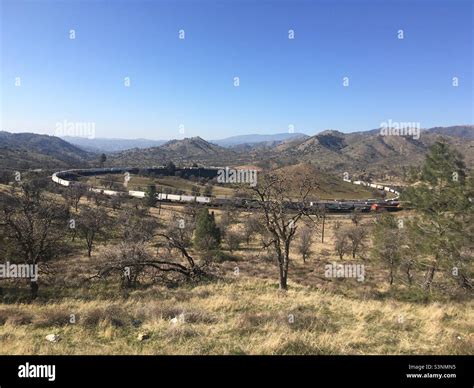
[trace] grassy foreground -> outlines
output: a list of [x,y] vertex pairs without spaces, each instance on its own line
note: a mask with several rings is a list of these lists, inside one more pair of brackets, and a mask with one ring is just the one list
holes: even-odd
[[[134,291],[125,299],[118,297],[114,300],[94,300],[66,299],[58,303],[0,304],[0,354],[474,354],[474,311],[472,303],[435,303],[424,305],[408,303],[353,299],[291,283],[287,294],[280,294],[272,282],[256,279],[238,279],[230,282],[221,282],[177,289],[159,287]],[[58,334],[59,342],[49,342],[44,338],[49,334]],[[76,322],[70,324],[70,314],[74,314]],[[142,340],[137,337],[145,333],[149,338]]]

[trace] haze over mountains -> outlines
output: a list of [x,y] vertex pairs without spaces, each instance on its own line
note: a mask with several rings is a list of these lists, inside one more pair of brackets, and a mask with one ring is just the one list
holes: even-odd
[[[72,144],[91,152],[113,152],[122,151],[135,148],[148,148],[161,146],[169,141],[166,140],[134,139],[106,138],[95,138],[91,139],[83,137],[74,137],[66,136],[62,138]],[[273,144],[290,139],[304,138],[309,136],[302,133],[281,133],[268,135],[262,134],[254,134],[234,136],[217,140],[211,140],[208,142],[224,147],[229,147],[241,145],[251,145],[259,143],[264,143]]]
[[159,146],[167,142],[166,140],[135,139],[105,138],[95,138],[91,139],[84,137],[76,137],[64,136],[62,139],[85,150],[92,152],[106,152],[104,153],[121,151],[134,148],[147,148]]
[[[248,164],[254,164],[263,167],[278,167],[303,163],[310,163],[322,170],[333,172],[387,173],[395,176],[403,169],[419,165],[430,145],[440,138],[444,138],[463,155],[468,166],[474,166],[474,126],[470,125],[449,127],[439,127],[423,130],[420,139],[398,136],[380,136],[378,129],[362,132],[344,133],[334,130],[324,131],[311,137],[300,133],[292,134],[258,135],[237,136],[221,140],[217,144],[198,137],[188,138],[161,143],[156,140],[153,147],[125,149],[107,153],[106,166],[126,166],[147,167],[161,165],[171,160],[178,164],[197,164],[220,166],[234,166]],[[57,137],[27,133],[13,134],[6,132],[0,132],[0,167],[46,168],[82,167],[86,166],[97,167],[100,154],[90,152]],[[111,139],[112,148],[125,146],[123,142],[128,142],[129,147],[137,144],[130,140]],[[139,144],[146,145],[147,139],[138,139]],[[100,139],[99,144],[106,144],[107,139]]]

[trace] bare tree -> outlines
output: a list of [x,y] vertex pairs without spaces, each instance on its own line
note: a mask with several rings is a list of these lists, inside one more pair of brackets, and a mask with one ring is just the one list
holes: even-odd
[[313,233],[312,229],[307,226],[305,226],[300,230],[297,248],[303,259],[304,264],[309,257],[310,257],[311,253],[311,247],[313,240]]
[[338,254],[340,259],[343,260],[344,255],[350,250],[350,243],[348,238],[347,231],[339,227],[335,230],[335,235],[334,248],[335,250]]
[[360,250],[365,246],[365,240],[367,236],[367,229],[362,226],[355,226],[348,229],[347,233],[347,237],[351,243],[351,253],[353,258],[355,258],[357,253],[360,253]]
[[97,236],[103,232],[104,228],[109,221],[107,214],[104,209],[100,208],[87,208],[82,210],[78,218],[77,224],[77,228],[80,234],[84,239],[86,243],[87,247],[88,257],[91,257],[93,246]]
[[68,186],[64,192],[64,198],[65,196],[67,202],[70,206],[74,207],[74,208],[77,213],[79,203],[81,198],[88,192],[88,187],[80,183],[74,183],[69,186]]
[[122,284],[126,287],[133,287],[138,281],[141,275],[148,269],[156,271],[161,274],[175,274],[180,275],[188,281],[198,281],[202,278],[208,276],[204,269],[205,265],[198,265],[187,249],[190,243],[191,239],[187,231],[183,228],[176,228],[170,227],[167,231],[157,233],[153,236],[159,238],[160,242],[155,253],[152,252],[152,248],[150,242],[142,241],[124,241],[106,252],[105,257],[105,263],[101,265],[98,274],[94,277],[105,278],[114,272],[119,273],[122,279]]
[[[68,209],[45,197],[40,189],[29,183],[25,183],[20,186],[19,193],[12,190],[11,195],[1,201],[2,223],[8,238],[14,241],[15,256],[26,264],[34,266],[54,258],[59,251],[60,247],[59,241],[64,236],[67,224]],[[36,280],[31,279],[30,284],[31,295],[34,300],[38,294],[38,284]]]
[[122,226],[122,234],[123,240],[131,242],[136,241],[140,241],[145,242],[150,241],[153,237],[156,229],[160,224],[158,220],[150,215],[148,208],[130,208],[121,213],[118,219],[118,223]]
[[307,176],[292,177],[292,183],[286,177],[278,173],[270,173],[265,175],[259,184],[252,189],[257,198],[256,204],[263,214],[263,221],[265,229],[271,237],[268,242],[274,247],[279,270],[279,288],[282,290],[287,290],[288,271],[290,259],[290,252],[291,244],[294,239],[299,220],[304,216],[309,218],[313,222],[317,222],[319,218],[317,215],[311,216],[308,211],[309,205],[307,198],[315,187],[311,179]]
[[362,218],[361,210],[357,208],[355,208],[352,213],[351,215],[351,219],[352,223],[356,226],[358,226]]
[[235,231],[229,231],[226,233],[226,237],[227,243],[229,247],[230,252],[232,252],[239,249],[239,247],[243,239],[241,234],[239,232]]
[[262,226],[258,218],[254,215],[250,215],[246,217],[244,224],[244,234],[247,246],[248,245],[249,245],[251,237],[255,234],[260,232],[262,227]]

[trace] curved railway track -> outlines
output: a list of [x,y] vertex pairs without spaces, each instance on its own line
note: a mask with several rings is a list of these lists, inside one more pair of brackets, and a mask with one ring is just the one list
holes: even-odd
[[[350,183],[392,193],[396,197],[386,200],[378,199],[356,200],[324,200],[309,202],[307,206],[309,211],[312,208],[319,211],[323,210],[332,213],[346,213],[358,210],[363,212],[376,211],[382,209],[390,211],[396,211],[401,209],[400,204],[398,200],[400,193],[396,190],[387,186],[379,185],[358,180],[354,181],[345,178],[344,181]],[[217,207],[227,205],[250,208],[257,207],[257,203],[255,199],[241,198],[220,198],[216,196],[199,196],[156,193],[157,200],[161,202],[176,204],[183,203],[195,203]],[[52,174],[52,180],[56,183],[63,186],[68,187],[77,183],[74,178],[86,176],[94,176],[104,174],[126,174],[124,173],[136,174],[142,171],[152,171],[167,172],[166,167],[155,167],[150,169],[127,168],[106,168],[84,169],[76,169],[60,171]],[[146,195],[144,191],[131,190],[127,191],[121,191],[104,189],[90,186],[90,191],[109,196],[125,196],[139,198],[144,198]],[[209,177],[216,176],[220,168],[216,167],[203,168],[195,167],[179,169],[189,175],[200,175],[202,173]],[[301,205],[295,202],[289,202],[288,207],[299,206]]]

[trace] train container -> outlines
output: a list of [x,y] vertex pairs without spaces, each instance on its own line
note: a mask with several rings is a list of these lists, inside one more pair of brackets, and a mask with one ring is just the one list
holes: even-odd
[[180,201],[183,202],[195,202],[196,197],[194,196],[185,195],[181,195],[180,197]]
[[179,202],[181,198],[181,196],[180,195],[168,194],[167,195],[167,200],[170,201],[175,202]]
[[129,191],[128,194],[133,197],[140,198],[144,198],[145,196],[145,192],[141,191]]

